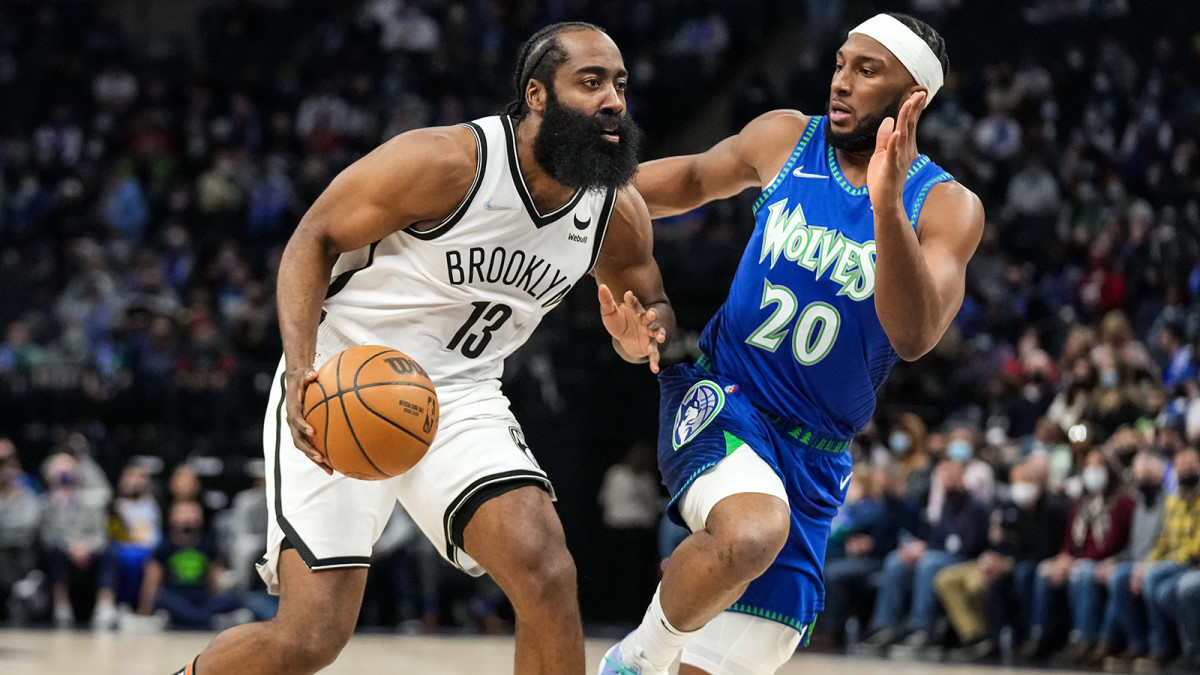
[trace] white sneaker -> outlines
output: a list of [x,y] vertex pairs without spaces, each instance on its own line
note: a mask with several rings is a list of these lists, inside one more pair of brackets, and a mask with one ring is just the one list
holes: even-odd
[[152,615],[147,616],[131,613],[122,616],[119,628],[122,632],[138,634],[157,633],[162,632],[169,622],[169,614],[164,610],[159,610]]
[[631,654],[623,653],[623,649],[632,632],[619,643],[611,648],[601,660],[598,675],[667,675],[667,671],[659,671],[652,669],[651,665],[645,662],[641,654]]
[[74,627],[74,617],[72,608],[69,603],[56,603],[53,610],[53,620],[56,628],[63,629]]
[[115,630],[118,626],[118,613],[116,608],[110,601],[96,604],[91,621],[92,630],[103,631]]

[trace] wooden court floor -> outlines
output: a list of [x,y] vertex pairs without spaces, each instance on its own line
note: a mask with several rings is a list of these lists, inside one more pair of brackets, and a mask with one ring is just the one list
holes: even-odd
[[[211,636],[204,633],[183,633],[139,634],[0,630],[0,675],[42,675],[80,673],[91,675],[168,675],[205,646]],[[331,675],[390,674],[401,675],[498,675],[512,673],[512,637],[430,637],[391,635],[356,635],[335,664],[321,673]],[[997,675],[1037,672],[1003,668],[981,668],[925,663],[861,659],[800,653],[780,671],[780,675]],[[610,643],[602,640],[588,640],[589,673]]]

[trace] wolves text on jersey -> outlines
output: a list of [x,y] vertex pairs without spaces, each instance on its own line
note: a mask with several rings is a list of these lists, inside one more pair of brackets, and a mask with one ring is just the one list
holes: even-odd
[[501,283],[521,290],[539,302],[545,297],[542,307],[549,307],[560,301],[572,287],[568,276],[553,266],[545,259],[518,249],[510,251],[502,247],[495,247],[489,252],[481,247],[472,247],[465,253],[454,249],[446,252],[448,282],[452,285],[484,283]]
[[876,245],[874,240],[860,243],[847,238],[839,232],[822,227],[807,225],[800,203],[789,213],[786,198],[769,205],[763,236],[760,263],[770,256],[770,265],[773,269],[781,254],[787,259],[812,272],[818,280],[833,268],[828,278],[842,286],[837,295],[846,295],[859,302],[873,296]]

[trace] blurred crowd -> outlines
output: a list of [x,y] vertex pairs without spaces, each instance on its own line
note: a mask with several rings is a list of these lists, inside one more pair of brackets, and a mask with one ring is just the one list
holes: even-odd
[[[648,157],[714,96],[727,99],[732,130],[775,106],[824,112],[834,51],[848,27],[882,8],[912,12],[940,29],[948,45],[952,77],[919,124],[919,147],[983,198],[989,217],[961,313],[933,354],[897,368],[882,392],[878,418],[855,444],[856,476],[829,549],[827,607],[816,642],[926,652],[947,646],[963,659],[1021,658],[1152,667],[1176,658],[1195,665],[1200,517],[1194,452],[1200,439],[1200,60],[1196,3],[1050,0],[996,3],[925,0],[889,3],[629,0],[511,3],[481,0],[233,0],[196,3],[194,49],[135,43],[91,1],[6,3],[0,12],[0,313],[0,432],[13,440],[0,445],[0,592],[10,619],[114,623],[122,606],[183,625],[240,621],[272,611],[251,570],[266,509],[252,459],[261,452],[261,414],[279,351],[272,287],[282,243],[307,206],[338,170],[388,137],[412,128],[492,114],[510,97],[512,60],[522,39],[549,21],[585,18],[608,28],[631,70],[630,111],[648,131]],[[574,294],[506,368],[505,385],[532,446],[559,487],[560,513],[579,563],[585,617],[635,620],[677,533],[655,537],[661,506],[651,457],[657,399],[654,380],[613,358],[597,326],[593,297]],[[656,253],[682,329],[670,357],[695,358],[697,333],[723,299],[750,227],[746,196],[656,224]],[[380,545],[365,622],[503,628],[506,613],[493,588],[448,575],[401,515]],[[800,25],[787,77],[752,76],[738,89],[724,85],[733,68],[784,25]],[[620,567],[596,555],[605,541],[628,541],[638,564]]]

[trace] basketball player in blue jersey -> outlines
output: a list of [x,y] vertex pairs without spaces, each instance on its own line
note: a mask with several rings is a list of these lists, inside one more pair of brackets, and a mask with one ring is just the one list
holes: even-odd
[[681,213],[754,187],[762,190],[754,205],[756,225],[725,303],[702,334],[702,358],[661,372],[660,468],[672,496],[668,515],[693,531],[674,553],[641,625],[603,657],[600,674],[659,675],[682,650],[681,675],[763,675],[775,672],[804,640],[824,603],[823,564],[832,517],[843,501],[852,471],[849,442],[873,415],[877,391],[897,359],[915,360],[935,346],[957,312],[963,298],[965,268],[981,237],[985,214],[978,198],[916,149],[915,130],[920,111],[941,87],[948,63],[942,38],[929,26],[906,15],[882,14],[853,29],[837,53],[827,116],[808,116],[788,109],[767,113],[704,153],[643,163],[635,182],[655,218]]

